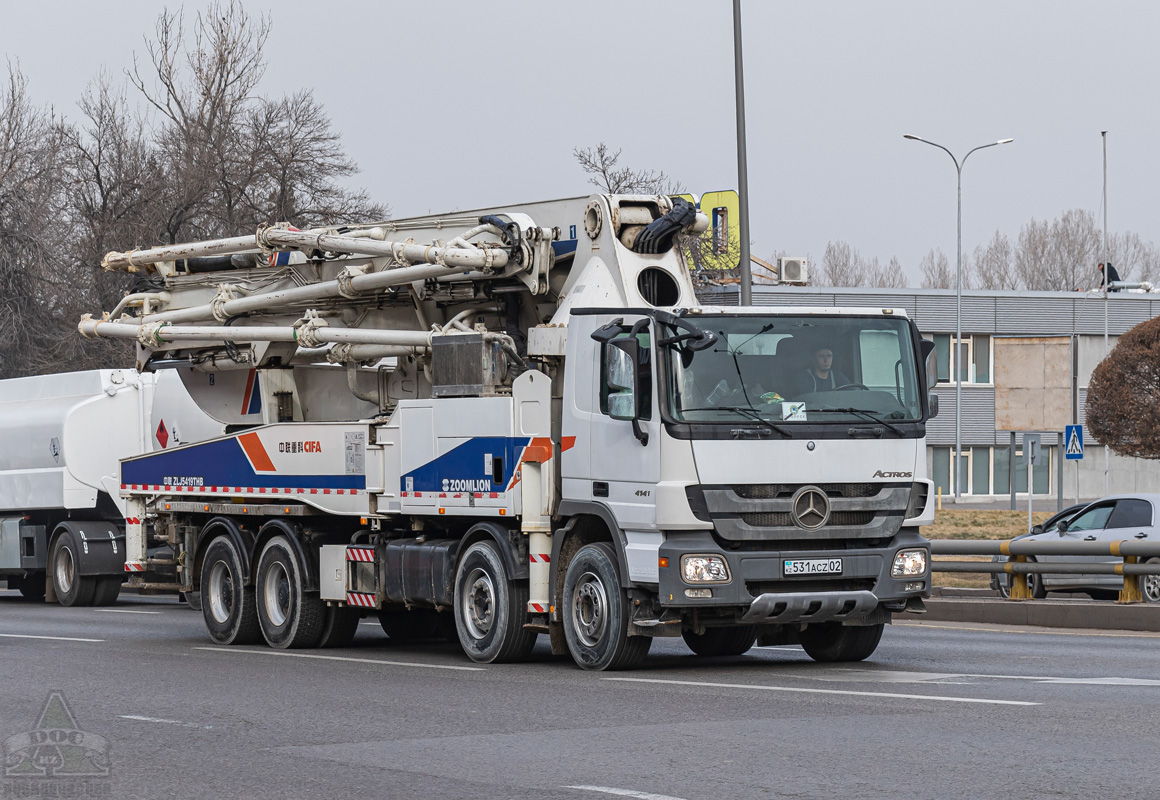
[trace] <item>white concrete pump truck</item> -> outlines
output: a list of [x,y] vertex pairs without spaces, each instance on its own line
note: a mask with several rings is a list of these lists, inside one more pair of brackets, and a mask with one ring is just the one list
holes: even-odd
[[[157,273],[157,291],[128,295],[113,313],[81,321],[82,334],[136,340],[140,371],[175,368],[198,405],[228,427],[228,436],[123,460],[119,490],[127,505],[127,571],[148,569],[150,542],[164,542],[177,551],[179,582],[199,601],[210,636],[222,645],[265,641],[273,647],[333,646],[350,641],[360,615],[374,609],[392,638],[452,636],[475,662],[513,661],[527,656],[541,632],[585,669],[624,669],[640,663],[654,636],[680,636],[699,655],[739,654],[762,643],[800,643],[815,660],[858,660],[872,654],[892,613],[920,608],[929,591],[929,546],[918,527],[934,520],[924,441],[934,349],[901,310],[876,308],[700,308],[677,236],[707,230],[707,218],[679,197],[599,195],[303,232],[282,223],[234,238],[108,254],[103,267]],[[819,349],[833,354],[832,371],[815,369]]]

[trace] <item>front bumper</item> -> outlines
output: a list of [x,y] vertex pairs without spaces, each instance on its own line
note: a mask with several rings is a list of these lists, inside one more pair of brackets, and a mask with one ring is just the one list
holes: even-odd
[[[897,550],[929,546],[928,542],[912,530],[904,529],[885,546],[849,547],[844,549],[790,550],[775,549],[778,542],[770,542],[770,550],[738,550],[722,548],[708,531],[669,532],[657,555],[671,566],[659,569],[658,597],[661,607],[669,609],[718,611],[746,623],[779,623],[851,619],[864,616],[883,606],[900,610],[909,598],[930,596],[929,554],[927,574],[896,579],[889,574]],[[720,556],[728,565],[730,581],[722,583],[689,583],[683,580],[680,564],[682,555],[695,554]],[[783,576],[783,559],[843,559],[843,574],[796,577]],[[702,595],[705,588],[711,590],[711,597],[688,596],[686,589]]]

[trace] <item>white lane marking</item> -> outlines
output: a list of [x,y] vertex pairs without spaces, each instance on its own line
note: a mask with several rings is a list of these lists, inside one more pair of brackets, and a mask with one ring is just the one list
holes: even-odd
[[1022,706],[1037,706],[1042,704],[1037,702],[943,696],[935,696],[877,692],[840,690],[759,685],[737,684],[659,679],[616,677],[607,677],[602,680],[612,681],[707,687],[769,691],[808,694],[821,694],[935,701],[944,702]]
[[64,641],[85,642],[100,643],[106,640],[100,639],[51,636],[39,635],[8,634],[0,633],[0,637],[7,638],[13,638]]
[[1136,678],[1110,677],[1077,677],[991,674],[971,673],[946,673],[859,669],[846,669],[827,674],[820,674],[807,676],[817,680],[830,681],[906,683],[937,682],[966,678],[981,679],[1026,681],[1047,684],[1137,686],[1160,686],[1160,680]]
[[176,725],[184,727],[203,729],[212,729],[212,726],[205,726],[194,723],[184,722],[182,721],[136,715],[118,715],[120,718],[128,720],[155,723]]
[[192,649],[226,654],[245,653],[272,656],[289,657],[375,664],[410,667],[462,671],[486,671],[486,668],[466,666],[430,664],[426,663],[334,656],[300,653],[294,653],[269,650],[250,650],[234,648],[206,647],[196,647]]
[[804,652],[800,645],[785,645],[781,646],[758,646],[754,649],[784,650],[787,650],[799,652]]
[[101,611],[107,613],[118,613],[141,614],[161,614],[161,611],[146,611],[140,610],[118,609],[98,609]]
[[633,798],[636,800],[683,800],[672,796],[611,787],[592,786],[583,785],[562,786],[564,788],[603,793],[610,795]]

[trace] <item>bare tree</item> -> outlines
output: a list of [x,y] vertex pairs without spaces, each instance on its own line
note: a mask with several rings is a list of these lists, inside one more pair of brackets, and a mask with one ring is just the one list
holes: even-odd
[[906,288],[907,280],[900,263],[896,256],[892,256],[886,265],[881,266],[877,257],[867,262],[867,285],[876,288]]
[[819,284],[837,287],[854,287],[863,286],[867,281],[866,264],[855,248],[844,241],[832,240],[828,242],[822,258]]
[[588,182],[603,192],[614,194],[678,194],[684,191],[683,186],[662,171],[644,170],[636,170],[629,167],[618,166],[622,150],[618,149],[614,152],[603,141],[594,148],[574,148],[573,155],[585,174],[589,175]]
[[3,311],[0,315],[0,377],[9,377],[34,371],[43,366],[43,346],[57,331],[54,321],[62,318],[62,300],[68,296],[69,288],[56,271],[60,251],[67,238],[64,187],[62,123],[50,109],[36,107],[27,95],[27,81],[17,68],[9,65],[7,85],[0,96],[0,281],[3,287]]
[[997,229],[991,239],[984,245],[980,245],[975,248],[972,259],[972,283],[979,288],[994,290],[1010,290],[1018,288],[1019,278],[1013,266],[1014,253],[1010,239]]
[[[957,284],[955,273],[949,266],[948,257],[939,249],[933,249],[925,255],[920,263],[920,270],[922,277],[922,288],[953,289]],[[964,287],[968,283],[964,281]]]

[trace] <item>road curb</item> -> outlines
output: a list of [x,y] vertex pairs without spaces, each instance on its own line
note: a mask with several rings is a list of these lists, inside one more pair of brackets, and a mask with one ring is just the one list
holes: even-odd
[[1045,600],[1015,601],[1000,599],[949,598],[935,597],[925,601],[927,613],[919,615],[908,612],[898,616],[899,620],[921,619],[925,621],[966,622],[1063,628],[1101,629],[1160,632],[1160,607],[1145,604],[1119,605],[1115,603],[1083,600]]

